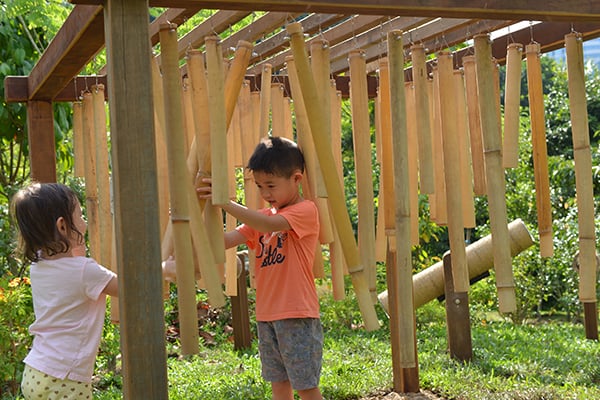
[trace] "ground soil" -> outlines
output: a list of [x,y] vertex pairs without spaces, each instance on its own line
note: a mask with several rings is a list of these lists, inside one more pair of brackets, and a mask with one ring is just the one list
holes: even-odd
[[361,398],[360,400],[444,400],[444,398],[440,397],[433,393],[426,390],[422,390],[418,393],[407,393],[385,392],[378,393],[370,395],[366,397]]

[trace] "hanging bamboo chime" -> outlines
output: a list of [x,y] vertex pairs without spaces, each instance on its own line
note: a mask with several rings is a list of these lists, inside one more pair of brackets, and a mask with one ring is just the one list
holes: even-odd
[[503,151],[503,164],[504,168],[515,168],[518,164],[519,142],[520,112],[521,78],[523,45],[518,43],[510,43],[507,48],[506,64],[504,114]]
[[96,136],[94,130],[94,104],[91,91],[87,90],[82,94],[83,124],[83,131],[85,159],[84,167],[85,173],[85,197],[85,206],[88,225],[88,231],[89,251],[92,258],[99,259],[100,245],[99,217],[98,196],[98,189],[96,171]]
[[[411,245],[416,247],[419,243],[419,217],[418,190],[419,186],[418,181],[418,151],[408,151],[409,193],[411,223]],[[406,103],[407,127],[408,149],[414,149],[418,147],[418,142],[416,126],[416,120],[415,99],[413,82],[405,82],[405,95]]]
[[433,138],[433,151],[436,156],[434,158],[434,165],[435,189],[434,193],[429,196],[430,202],[431,217],[434,222],[440,226],[447,225],[448,220],[447,211],[447,203],[446,188],[444,168],[444,153],[443,144],[441,108],[440,97],[440,76],[438,67],[434,66],[432,73],[432,98]]
[[73,172],[75,177],[85,178],[84,157],[84,150],[83,127],[83,118],[82,103],[79,101],[72,103],[73,113],[73,136],[74,170]]

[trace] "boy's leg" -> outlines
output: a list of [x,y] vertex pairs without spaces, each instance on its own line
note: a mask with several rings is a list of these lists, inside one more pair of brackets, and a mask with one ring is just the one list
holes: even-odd
[[303,390],[297,390],[298,394],[302,400],[323,400],[322,394],[321,393],[318,387],[315,388]]
[[290,383],[287,379],[286,381],[275,382],[271,382],[272,392],[272,400],[294,400],[293,391]]

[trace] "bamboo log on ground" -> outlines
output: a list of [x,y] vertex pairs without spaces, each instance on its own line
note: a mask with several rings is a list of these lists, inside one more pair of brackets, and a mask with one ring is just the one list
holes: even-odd
[[[409,192],[410,210],[411,219],[410,228],[411,245],[416,247],[419,243],[419,215],[418,190],[419,186],[418,181],[418,151],[408,151],[409,185]],[[407,119],[407,127],[408,149],[414,149],[418,147],[418,141],[416,127],[415,98],[414,93],[414,87],[412,82],[405,82],[406,111]]]
[[536,201],[540,247],[540,256],[550,258],[553,254],[553,240],[552,217],[547,152],[544,99],[540,58],[540,43],[531,43],[526,46],[526,53],[527,75],[532,137],[532,147],[534,170]]
[[596,244],[593,184],[591,151],[590,147],[587,105],[585,86],[585,78],[582,39],[580,34],[573,32],[565,35],[569,94],[569,105],[571,120],[576,180],[576,194],[578,209],[579,241],[579,298],[582,302],[593,303],[597,301],[596,297],[597,267]]
[[191,235],[189,224],[188,197],[185,186],[179,183],[187,181],[188,174],[183,155],[185,151],[185,141],[183,129],[183,114],[181,102],[181,78],[178,65],[177,44],[177,33],[175,27],[170,24],[163,24],[160,28],[159,35],[161,46],[161,54],[163,77],[163,83],[168,160],[169,164],[169,178],[171,198],[171,220],[173,232],[173,239],[177,261],[176,265],[178,300],[182,353],[187,355],[198,353],[198,323],[196,307],[196,290],[194,282],[193,255]]
[[356,49],[349,52],[350,85],[350,98],[352,117],[352,131],[354,155],[356,189],[358,200],[358,243],[362,264],[366,269],[370,290],[375,302],[376,299],[375,228],[374,194],[373,187],[371,155],[371,138],[369,112],[366,65],[364,50]]
[[476,72],[478,87],[478,93],[485,159],[485,166],[491,229],[494,242],[494,263],[496,275],[496,285],[498,293],[499,311],[503,313],[514,312],[516,308],[515,286],[512,271],[512,263],[510,251],[510,241],[507,222],[504,170],[502,166],[501,142],[497,120],[494,93],[494,83],[492,79],[487,79],[493,76],[493,67],[491,53],[491,43],[488,35],[475,35],[475,42]]
[[290,36],[291,47],[294,57],[294,62],[301,88],[301,94],[305,103],[310,126],[318,158],[324,174],[323,176],[330,202],[336,206],[332,208],[332,215],[343,249],[345,258],[350,272],[360,311],[367,330],[374,330],[380,327],[368,288],[368,283],[360,259],[349,216],[347,210],[342,206],[345,202],[343,191],[339,182],[331,149],[331,144],[319,133],[324,130],[327,119],[324,114],[325,110],[318,108],[318,94],[316,85],[311,72],[304,41],[302,25],[298,23],[291,23],[285,27]]
[[452,257],[452,272],[454,288],[456,293],[468,292],[469,288],[468,272],[466,262],[462,202],[462,197],[459,149],[459,139],[457,115],[458,112],[456,98],[455,82],[453,74],[453,55],[448,51],[440,51],[437,56],[439,76],[439,88],[440,112],[442,128],[443,160],[447,210],[452,210],[447,213],[449,243]]
[[412,259],[410,241],[410,226],[411,220],[410,207],[408,165],[408,145],[406,111],[406,101],[404,95],[404,59],[402,35],[402,31],[391,31],[387,34],[390,80],[392,129],[395,203],[396,249],[397,287],[392,288],[397,292],[397,304],[393,305],[401,318],[398,322],[398,341],[401,345],[398,357],[399,366],[403,368],[416,368],[417,353],[415,344],[416,330],[414,320],[412,316],[413,304],[412,269]]
[[92,258],[98,259],[100,250],[99,223],[98,192],[96,172],[96,147],[94,129],[94,106],[91,92],[87,91],[83,93],[82,107],[83,111],[83,131],[85,155],[85,163],[84,167],[85,171],[85,205],[88,228],[89,251]]
[[471,157],[470,152],[468,124],[467,111],[463,74],[461,70],[455,70],[454,73],[457,110],[457,117],[458,127],[457,125],[460,164],[459,168],[461,175],[462,204],[463,218],[463,224],[464,228],[472,228],[476,227],[473,188],[472,169],[470,161]]
[[507,46],[504,106],[504,111],[503,154],[503,168],[514,168],[518,166],[519,144],[520,110],[521,80],[523,45],[518,43],[512,43]]
[[[443,262],[440,261],[435,264],[414,275],[412,279],[414,291],[414,305],[415,309],[444,294],[444,283]],[[492,242],[492,233],[480,239],[466,247],[466,255],[469,274],[469,279],[475,279],[494,267],[494,246]],[[510,245],[510,253],[512,258],[530,247],[534,244],[534,240],[521,219],[516,219],[508,224],[509,239]],[[378,296],[380,303],[386,311],[389,309],[388,298],[388,291],[383,291]]]
[[83,118],[82,103],[78,101],[72,104],[73,110],[73,142],[74,176],[83,178],[85,177],[84,158],[84,150],[83,127]]
[[106,111],[105,106],[104,85],[98,84],[91,87],[94,117],[95,151],[98,209],[98,223],[99,243],[98,260],[101,264],[110,268],[116,272],[116,265],[112,265],[112,233],[113,235],[110,180],[109,171],[107,125]]
[[411,52],[414,92],[416,124],[418,143],[420,193],[429,194],[435,192],[433,160],[433,154],[431,138],[432,136],[430,123],[429,102],[429,96],[427,87],[428,75],[428,71],[426,66],[425,47],[421,44],[416,44],[411,46]]
[[462,58],[463,65],[469,126],[469,133],[471,152],[471,158],[473,173],[473,180],[474,194],[478,196],[485,195],[487,191],[486,186],[486,178],[483,148],[483,137],[481,121],[481,115],[479,107],[479,95],[477,89],[477,74],[474,55],[469,55]]

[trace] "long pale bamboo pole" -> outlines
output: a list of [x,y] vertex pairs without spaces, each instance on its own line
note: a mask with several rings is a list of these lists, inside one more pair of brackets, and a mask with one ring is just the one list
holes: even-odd
[[100,249],[99,224],[98,192],[96,172],[96,147],[94,129],[94,106],[91,92],[87,91],[83,93],[82,108],[83,106],[83,131],[85,155],[85,194],[86,214],[88,225],[88,232],[90,248],[90,256],[98,260]]
[[474,194],[478,196],[485,195],[487,191],[486,186],[486,178],[483,147],[483,137],[479,104],[479,95],[477,89],[477,73],[474,54],[462,58],[463,65],[469,126],[469,134],[471,149],[471,155],[473,174],[473,178]]
[[475,35],[475,45],[476,71],[481,122],[485,160],[485,166],[491,229],[494,245],[494,263],[500,312],[514,312],[516,308],[516,300],[510,250],[510,241],[507,223],[504,170],[502,166],[501,141],[498,129],[494,92],[494,82],[491,78],[493,74],[493,68],[489,35]]
[[323,113],[327,110],[322,110],[319,106],[319,98],[315,82],[311,72],[303,35],[303,29],[301,23],[291,23],[285,27],[290,36],[290,41],[299,80],[301,84],[302,96],[306,106],[309,122],[319,161],[324,173],[323,177],[331,203],[337,205],[332,208],[332,216],[343,247],[345,257],[351,276],[359,307],[367,330],[374,330],[380,327],[368,288],[368,283],[360,259],[349,216],[346,208],[341,206],[345,203],[343,192],[336,171],[330,143],[320,133],[324,128],[327,120]]
[[476,224],[475,217],[473,189],[472,172],[470,152],[468,124],[464,81],[462,70],[454,70],[455,89],[457,109],[457,126],[459,153],[459,168],[461,175],[461,180],[463,220],[463,226],[466,228],[474,228]]
[[108,156],[109,154],[108,145],[106,112],[104,98],[104,85],[98,84],[91,87],[93,106],[94,119],[96,175],[98,200],[98,220],[99,246],[98,259],[100,263],[112,269],[116,272],[116,265],[111,265],[112,241],[113,228],[112,224],[113,220],[112,215],[109,164]]
[[170,24],[164,24],[160,26],[159,35],[161,46],[161,58],[162,64],[167,146],[167,151],[169,167],[169,182],[171,197],[171,221],[173,232],[173,239],[177,261],[176,265],[178,300],[182,354],[194,354],[198,352],[198,323],[196,305],[196,290],[194,282],[193,254],[189,218],[188,194],[181,182],[188,182],[188,174],[183,155],[185,151],[185,141],[183,129],[183,114],[181,100],[181,79],[178,62],[177,41],[177,32],[175,26]]
[[513,168],[518,165],[519,143],[520,111],[521,79],[523,45],[518,43],[512,43],[507,46],[505,83],[504,118],[503,149],[503,168]]
[[189,77],[184,77],[182,80],[182,101],[184,118],[185,146],[185,155],[186,159],[189,159],[189,150],[192,145],[195,138],[195,131],[194,114],[192,102],[192,92],[191,85]]
[[430,197],[430,201],[436,205],[431,207],[432,213],[432,219],[439,225],[447,225],[448,221],[447,210],[447,202],[445,177],[444,168],[444,160],[443,133],[442,135],[443,126],[440,97],[440,76],[439,69],[436,65],[432,72],[433,94],[432,98],[433,112],[433,148],[435,156],[434,159],[435,193]]
[[381,170],[382,158],[382,144],[381,121],[381,96],[378,89],[377,95],[374,101],[375,127],[376,161],[380,168],[379,181],[379,189],[377,201],[377,213],[375,239],[375,258],[376,262],[385,262],[387,258],[387,237],[385,233],[385,220],[384,211],[385,207],[384,202],[384,193],[385,189],[383,181],[383,171]]
[[533,157],[538,227],[540,238],[540,256],[550,258],[553,254],[553,240],[552,217],[547,152],[545,120],[545,112],[540,57],[541,52],[539,43],[531,43],[526,46],[526,55],[527,73],[532,140]]
[[380,64],[379,76],[380,82],[379,86],[380,106],[381,146],[381,159],[382,184],[385,189],[383,192],[383,210],[385,230],[387,235],[391,236],[395,235],[395,212],[394,207],[395,201],[393,155],[391,116],[391,97],[390,86],[389,63],[388,59],[381,59]]
[[442,125],[442,136],[444,175],[446,191],[447,209],[448,226],[449,245],[452,256],[452,272],[454,289],[457,293],[468,292],[469,288],[468,272],[466,262],[464,232],[462,208],[462,197],[459,148],[456,93],[453,72],[453,55],[448,51],[440,51],[437,56],[439,76],[439,87],[440,113]]
[[582,39],[580,34],[574,32],[565,35],[569,92],[569,106],[570,110],[575,164],[579,233],[579,299],[583,302],[596,303],[596,279],[597,273],[595,225],[592,162],[589,138],[589,131],[587,107]]
[[[409,192],[410,210],[411,219],[410,228],[411,245],[416,247],[419,243],[419,210],[418,197],[419,193],[418,172],[418,151],[408,151]],[[418,141],[416,127],[415,99],[413,82],[405,82],[406,116],[407,114],[407,132],[408,148],[413,149],[418,148]]]
[[247,68],[252,52],[253,47],[252,43],[241,40],[238,43],[232,60],[227,71],[224,87],[225,104],[226,126],[230,125],[231,120],[245,76],[245,72]]
[[358,199],[358,243],[362,264],[366,269],[371,294],[376,300],[376,274],[375,251],[375,230],[374,197],[372,173],[373,167],[371,161],[371,138],[369,112],[366,65],[364,50],[356,49],[349,52],[350,85],[350,97],[352,117],[352,129],[354,156],[356,187]]
[[418,141],[419,176],[420,188],[420,193],[430,194],[435,191],[435,183],[433,161],[433,154],[431,136],[429,97],[427,86],[428,76],[428,71],[426,66],[425,47],[421,44],[415,44],[411,46],[411,53],[413,77],[417,135]]
[[271,92],[271,116],[272,136],[284,136],[285,129],[284,112],[283,108],[284,106],[284,98],[283,94],[284,88],[282,84],[278,82],[272,82],[270,90]]
[[389,60],[393,150],[395,200],[394,204],[396,211],[395,219],[396,223],[396,265],[398,273],[396,306],[399,318],[398,325],[398,339],[401,346],[398,356],[399,366],[403,368],[416,368],[416,347],[414,343],[416,336],[413,309],[412,262],[410,239],[410,225],[411,217],[410,212],[408,164],[408,146],[406,112],[406,103],[404,95],[404,59],[402,35],[402,31],[390,31],[387,35],[388,54]]
[[84,150],[83,127],[82,103],[78,101],[72,104],[73,110],[73,130],[74,174],[75,177],[85,177],[84,158]]
[[270,89],[272,76],[272,66],[269,64],[264,64],[262,68],[261,79],[260,101],[259,136],[260,138],[268,136],[269,130],[269,113],[271,104],[271,93]]
[[282,132],[282,136],[290,140],[294,141],[293,115],[292,108],[292,102],[290,97],[284,96],[284,106],[283,110],[284,114],[284,131]]

